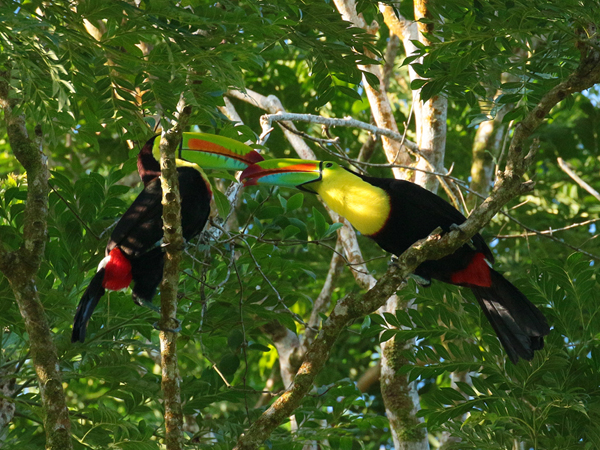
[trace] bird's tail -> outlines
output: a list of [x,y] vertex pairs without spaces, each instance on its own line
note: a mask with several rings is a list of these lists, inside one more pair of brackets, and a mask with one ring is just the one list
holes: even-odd
[[103,267],[95,274],[83,295],[78,305],[74,320],[71,342],[84,342],[86,334],[86,330],[88,322],[100,299],[104,295],[105,290],[102,284],[104,278],[105,270]]
[[543,337],[549,333],[550,329],[546,319],[539,309],[534,305],[512,284],[499,273],[490,268],[491,282],[491,287],[482,287],[476,286],[471,288],[476,298],[506,351],[511,361],[516,364],[520,358],[531,360],[534,355],[534,351],[542,349],[544,345]]

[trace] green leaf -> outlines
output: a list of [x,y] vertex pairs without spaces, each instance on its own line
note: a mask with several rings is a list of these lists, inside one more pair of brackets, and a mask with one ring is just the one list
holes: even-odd
[[418,59],[421,55],[417,54],[413,55],[412,55],[405,58],[401,64],[401,66],[409,65],[410,64],[414,61]]
[[304,198],[304,194],[302,193],[297,193],[290,197],[287,201],[287,205],[286,212],[290,212],[300,208],[302,207]]
[[301,230],[297,227],[292,225],[288,225],[284,230],[282,236],[283,239],[289,239],[297,235],[300,231]]
[[218,211],[220,217],[224,218],[228,216],[230,209],[230,204],[226,196],[222,192],[217,189],[213,187],[212,192],[213,190],[213,195],[214,201],[217,207]]
[[371,325],[371,320],[370,316],[365,316],[361,325],[361,333],[365,332]]
[[488,121],[491,119],[487,114],[477,114],[471,121],[468,126],[469,127],[473,127],[480,124],[481,123]]
[[268,347],[257,343],[253,343],[248,346],[249,351],[250,350],[257,350],[261,352],[269,352],[272,350]]
[[411,81],[410,86],[412,90],[417,90],[423,87],[428,81],[429,80],[423,79],[415,79]]
[[339,85],[337,87],[338,91],[339,90],[344,94],[351,98],[355,99],[360,101],[362,99],[360,94],[354,90],[348,87]]
[[396,328],[400,328],[401,326],[399,321],[398,321],[396,316],[388,312],[384,312],[383,315],[387,323]]
[[410,317],[406,311],[402,310],[397,310],[395,314],[397,319],[401,326],[402,327],[411,328],[413,327],[413,323]]
[[313,219],[315,226],[316,233],[316,237],[320,239],[324,236],[329,227],[323,215],[314,207],[313,207],[312,211]]
[[389,329],[384,331],[383,332],[380,336],[379,341],[380,343],[385,342],[393,338],[396,334],[396,330]]
[[379,87],[380,81],[378,77],[372,73],[367,71],[362,72],[370,86],[377,90]]
[[233,375],[237,370],[240,364],[240,359],[236,355],[232,354],[227,354],[222,357],[218,365],[220,371],[225,375]]
[[519,120],[524,114],[523,108],[522,107],[518,107],[507,113],[503,118],[502,122],[504,123],[508,123],[513,120]]
[[385,319],[378,314],[372,314],[368,316],[373,323],[383,326],[387,326]]
[[323,235],[324,238],[329,236],[333,234],[344,225],[340,222],[329,225],[326,231]]
[[287,212],[287,200],[280,195],[278,195],[278,198],[280,202],[281,206],[285,212],[286,210]]
[[227,340],[227,344],[231,350],[236,350],[241,347],[242,344],[244,340],[244,336],[241,330],[240,330],[236,328],[232,329],[229,335]]

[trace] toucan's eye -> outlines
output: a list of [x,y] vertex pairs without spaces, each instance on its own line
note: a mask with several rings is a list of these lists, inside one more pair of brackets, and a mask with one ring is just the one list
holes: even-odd
[[328,168],[329,168],[333,167],[333,163],[329,162],[327,163],[326,163],[325,167]]

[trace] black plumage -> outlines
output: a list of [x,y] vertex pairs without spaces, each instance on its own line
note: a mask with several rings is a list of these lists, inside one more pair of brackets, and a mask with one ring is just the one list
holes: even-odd
[[[159,178],[155,177],[150,180],[146,179],[145,187],[119,221],[112,233],[106,248],[106,256],[112,255],[112,249],[119,249],[130,264],[130,276],[133,282],[132,295],[137,304],[150,303],[162,279],[164,260],[164,253],[161,247],[163,235],[162,208],[162,191]],[[181,198],[181,210],[182,230],[184,239],[189,240],[201,232],[209,217],[212,194],[210,188],[202,174],[194,168],[185,166],[177,168]],[[92,280],[81,299],[76,312],[73,328],[72,341],[84,342],[87,323],[105,290],[104,285],[111,280],[106,280],[106,270],[102,267]]]
[[[534,351],[543,349],[543,338],[550,330],[546,319],[539,309],[534,305],[511,283],[499,273],[489,267],[494,260],[493,255],[480,234],[474,236],[469,244],[465,244],[453,253],[438,260],[427,260],[417,267],[415,274],[425,280],[437,279],[443,282],[469,287],[472,291],[511,359],[515,363],[521,358],[531,361]],[[462,224],[466,219],[460,212],[442,198],[411,182],[393,179],[372,177],[355,174],[365,181],[384,190],[389,195],[391,207],[389,217],[382,229],[370,237],[385,250],[395,255],[400,255],[415,242],[426,237],[438,227],[446,232],[450,231],[452,224]]]

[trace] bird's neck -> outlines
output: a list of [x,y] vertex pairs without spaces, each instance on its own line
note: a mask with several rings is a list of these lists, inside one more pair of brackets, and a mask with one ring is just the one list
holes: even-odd
[[[212,191],[210,182],[208,178],[203,170],[198,164],[190,162],[184,159],[176,158],[176,168],[186,167],[190,167],[198,171],[202,177],[202,178],[205,183],[209,193],[212,198]],[[160,153],[158,150],[158,146],[155,145],[152,154],[157,162],[160,160]],[[160,168],[160,163],[158,163],[158,170],[157,175],[159,177],[161,173]],[[143,176],[140,171],[140,174],[146,185],[146,182]],[[140,163],[138,158],[138,169]]]
[[367,182],[351,172],[343,170],[328,174],[316,187],[317,192],[331,209],[347,219],[357,230],[366,235],[373,235],[383,228],[389,216],[390,210],[390,203],[388,194],[382,189]]
[[176,165],[178,168],[183,167],[191,167],[199,172],[206,186],[210,196],[212,197],[212,191],[211,184],[207,176],[203,170],[198,164],[189,162],[189,161],[182,159],[176,158]]

